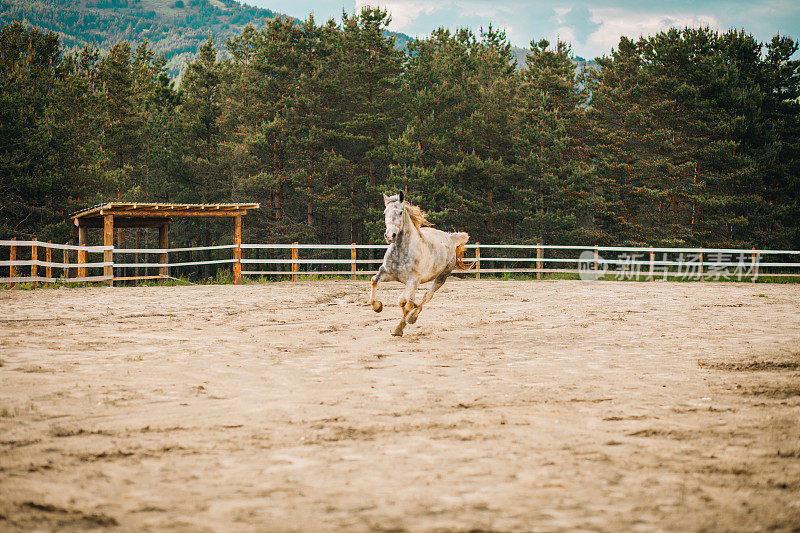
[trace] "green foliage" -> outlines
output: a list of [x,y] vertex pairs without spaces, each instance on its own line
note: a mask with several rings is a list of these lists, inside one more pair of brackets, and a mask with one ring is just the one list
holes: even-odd
[[[0,0],[0,25],[14,21],[21,22],[46,32],[53,31],[58,35],[64,48],[74,53],[88,46],[106,52],[119,42],[132,42],[146,39],[156,56],[165,55],[168,73],[180,80],[188,63],[211,31],[215,42],[222,43],[240,33],[246,25],[261,27],[279,15],[271,10],[254,7],[234,0]],[[386,32],[390,36],[395,36],[401,49],[408,39],[406,35]],[[296,24],[301,24],[297,19],[290,19]]]
[[[102,200],[197,202],[257,201],[263,208],[248,215],[244,239],[253,242],[380,242],[383,228],[381,192],[401,190],[426,210],[438,228],[469,231],[473,241],[566,244],[575,243],[800,248],[800,76],[794,40],[778,36],[765,45],[742,31],[672,30],[635,41],[623,37],[615,51],[578,75],[568,43],[533,42],[521,69],[504,33],[491,28],[481,32],[437,30],[428,38],[409,41],[403,50],[386,30],[389,15],[382,9],[368,8],[326,24],[274,16],[225,34],[209,26],[192,47],[179,88],[169,76],[169,58],[151,41],[119,42],[102,51],[95,45],[63,52],[58,36],[9,22],[0,32],[0,194],[0,232],[5,236],[68,239],[67,214]],[[235,2],[128,0],[101,0],[90,7],[98,18],[109,9],[137,11],[137,21],[180,17],[219,21],[242,12]],[[231,242],[228,228],[188,221],[171,234],[174,243],[193,245]],[[15,13],[58,8],[59,4],[12,4]],[[87,10],[83,0],[60,7]]]
[[90,66],[94,58],[88,52],[79,59],[62,56],[56,36],[28,29],[14,22],[0,29],[0,198],[0,234],[11,236],[62,239],[66,236],[65,217],[78,207],[96,199],[98,191],[106,186],[103,151],[97,133],[102,127],[101,101],[97,92],[97,76]]
[[[588,138],[594,149],[598,183],[606,196],[596,213],[610,241],[654,245],[677,245],[797,247],[797,130],[799,77],[797,61],[790,58],[798,46],[789,39],[777,39],[765,47],[748,34],[732,30],[722,35],[709,29],[674,29],[634,42],[624,37],[612,56],[599,60],[601,69],[590,76],[588,87],[593,97],[588,115],[592,133]],[[793,224],[784,215],[793,216]]]

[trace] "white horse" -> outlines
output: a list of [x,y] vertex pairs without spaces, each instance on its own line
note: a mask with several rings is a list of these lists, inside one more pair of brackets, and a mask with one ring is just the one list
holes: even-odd
[[[377,274],[371,278],[372,285],[370,303],[375,312],[381,312],[383,304],[375,299],[377,284],[381,281],[398,281],[406,285],[399,301],[403,316],[392,335],[401,336],[406,323],[415,324],[422,307],[444,283],[447,277],[454,269],[467,270],[473,266],[463,263],[464,246],[470,237],[467,233],[449,233],[432,228],[424,212],[419,208],[404,201],[404,196],[402,192],[392,196],[383,195],[385,206],[384,212],[386,228],[384,237],[389,245]],[[414,300],[415,292],[419,284],[428,282],[433,279],[433,283],[418,305]]]

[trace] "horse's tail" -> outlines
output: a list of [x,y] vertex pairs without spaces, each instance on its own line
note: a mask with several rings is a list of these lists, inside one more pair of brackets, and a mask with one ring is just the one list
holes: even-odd
[[463,258],[465,245],[468,241],[469,237],[468,233],[453,233],[452,236],[456,243],[455,256],[456,254],[456,262],[455,267],[457,270],[466,271],[475,267],[476,262],[469,264],[464,263]]

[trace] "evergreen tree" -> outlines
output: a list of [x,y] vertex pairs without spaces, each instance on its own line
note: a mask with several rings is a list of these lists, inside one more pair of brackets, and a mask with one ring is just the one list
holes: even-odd
[[[360,242],[381,240],[382,226],[380,192],[401,190],[427,210],[437,227],[469,231],[474,241],[523,242],[800,248],[800,62],[793,58],[799,45],[780,35],[764,45],[744,31],[715,32],[707,28],[673,29],[635,41],[623,37],[615,50],[577,78],[568,43],[536,42],[519,70],[505,35],[491,27],[475,36],[468,30],[438,30],[399,51],[385,30],[390,18],[382,9],[367,8],[336,23],[275,18],[260,28],[248,27],[229,40],[221,55],[210,32],[187,67],[178,92],[167,74],[167,59],[145,42],[118,44],[105,53],[89,47],[73,55],[61,53],[57,36],[7,23],[0,31],[0,226],[4,234],[66,239],[68,213],[102,200],[197,202],[258,201],[263,207],[248,218],[249,238],[259,241]],[[184,224],[177,240],[209,244],[228,238],[229,230],[212,237],[212,226]],[[205,17],[211,8],[197,8],[191,16]]]
[[[402,130],[398,102],[403,55],[394,45],[393,39],[385,36],[384,31],[391,19],[386,10],[366,7],[358,14],[343,17],[341,37],[334,52],[337,66],[335,76],[335,99],[328,99],[333,119],[338,126],[334,136],[329,139],[330,152],[344,158],[336,164],[347,174],[338,176],[350,198],[349,231],[345,238],[354,242],[362,239],[365,232],[364,220],[379,220],[383,208],[378,199],[389,170],[387,144],[391,135]],[[371,233],[373,238],[379,235],[377,226],[372,226]]]
[[176,196],[181,200],[205,203],[228,201],[231,196],[231,180],[226,170],[223,155],[223,132],[221,128],[221,119],[223,103],[221,93],[222,89],[221,66],[214,48],[211,34],[201,46],[196,57],[188,66],[180,88],[180,104],[179,113],[182,126],[182,155],[181,160],[184,171],[181,177],[183,184],[180,191]]
[[581,135],[584,121],[581,93],[570,56],[569,46],[559,40],[551,51],[546,40],[531,43],[532,53],[526,57],[526,67],[520,74],[520,83],[514,103],[514,151],[518,177],[513,192],[514,219],[518,221],[514,236],[526,242],[580,242],[593,229],[587,217],[594,207],[588,180],[588,168],[581,158],[583,153],[575,135]]
[[0,198],[0,232],[7,237],[14,236],[66,240],[71,229],[64,222],[68,215],[79,208],[98,201],[104,187],[102,179],[103,154],[98,142],[99,120],[96,87],[88,54],[84,54],[81,63],[71,56],[62,56],[57,36],[53,33],[46,34],[12,22],[0,29]]
[[784,36],[775,36],[767,45],[764,59],[756,65],[756,75],[761,98],[759,129],[759,135],[745,140],[745,147],[756,161],[761,189],[754,195],[763,202],[761,211],[763,215],[753,229],[754,233],[753,240],[759,247],[800,249],[800,156],[800,60],[792,58],[798,50],[798,43],[792,39]]
[[[512,174],[509,160],[512,135],[509,104],[515,91],[514,60],[504,34],[490,28],[479,41],[469,30],[462,30],[454,35],[444,29],[437,30],[428,39],[409,43],[409,62],[404,79],[404,95],[407,129],[392,145],[395,156],[394,182],[410,187],[410,196],[430,211],[431,219],[441,227],[466,229],[476,239],[490,240],[498,234],[506,233],[510,223],[509,210]],[[399,182],[401,168],[404,183]]]

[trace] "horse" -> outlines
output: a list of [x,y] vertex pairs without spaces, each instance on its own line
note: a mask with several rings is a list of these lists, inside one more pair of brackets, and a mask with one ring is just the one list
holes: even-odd
[[[371,279],[371,288],[370,303],[374,312],[382,312],[383,304],[375,298],[377,285],[381,281],[399,281],[405,285],[405,289],[401,295],[398,302],[403,314],[402,319],[391,335],[401,336],[406,325],[415,323],[422,308],[445,282],[446,278],[454,269],[467,270],[475,265],[468,265],[463,262],[464,247],[470,236],[464,232],[451,233],[432,228],[425,211],[405,201],[404,192],[390,196],[383,194],[385,209],[385,240],[389,244],[378,272]],[[420,302],[416,303],[414,299],[415,292],[419,285],[433,280],[432,284]]]

